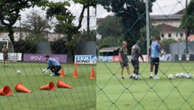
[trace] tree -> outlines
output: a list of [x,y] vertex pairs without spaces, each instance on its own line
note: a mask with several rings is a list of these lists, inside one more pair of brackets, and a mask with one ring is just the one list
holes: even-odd
[[107,16],[107,17],[103,19],[98,19],[100,20],[98,25],[97,32],[102,35],[103,38],[108,36],[112,36],[116,38],[120,37],[123,33],[123,27],[122,27],[120,18],[119,18],[115,16]]
[[188,37],[190,34],[194,34],[194,0],[191,0],[190,3],[187,8],[183,16],[182,21],[181,28],[186,29]]
[[84,17],[84,13],[87,8],[90,7],[95,7],[96,1],[94,0],[73,0],[74,2],[82,5],[82,9],[80,13],[80,15],[78,21],[78,25],[77,25],[73,22],[76,20],[72,13],[68,10],[68,6],[70,6],[70,3],[68,2],[60,2],[52,3],[54,2],[49,3],[49,8],[47,10],[47,18],[51,18],[55,17],[56,18],[58,22],[55,27],[55,32],[61,33],[67,35],[67,40],[68,40],[66,44],[68,49],[68,56],[74,55],[76,49],[73,48],[77,45],[77,42],[73,42],[77,39],[78,36],[74,36],[80,33],[80,30],[82,26],[82,22]]
[[14,47],[15,47],[14,35],[13,26],[16,22],[20,16],[20,12],[25,9],[28,8],[32,7],[36,5],[43,5],[48,2],[45,0],[15,0],[17,1],[13,0],[1,0],[0,3],[0,21],[2,25],[7,27],[9,34],[10,39]]
[[[97,0],[97,3],[101,5],[108,11],[112,11],[117,16],[121,18],[121,22],[124,28],[123,28],[125,36],[125,40],[126,40],[131,43],[127,46],[130,48],[140,37],[140,30],[145,26],[146,22],[146,18],[145,5],[144,0]],[[152,11],[151,9],[152,5],[155,0],[150,0],[150,5],[149,3],[150,8],[149,9],[150,13]]]
[[48,20],[42,17],[37,13],[33,11],[32,13],[31,11],[31,13],[27,15],[27,20],[25,20],[22,24],[22,26],[26,29],[30,30],[33,34],[40,34],[46,31],[47,31],[51,28],[49,24]]

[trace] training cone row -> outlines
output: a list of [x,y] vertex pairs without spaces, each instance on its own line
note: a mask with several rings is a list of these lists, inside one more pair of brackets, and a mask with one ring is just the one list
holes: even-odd
[[[43,85],[44,86],[40,87],[40,90],[47,90],[51,91],[55,90],[55,84],[52,82],[47,83],[49,84]],[[57,85],[58,88],[66,88],[71,89],[73,88],[69,85],[60,80],[58,80]]]
[[[31,93],[31,90],[30,90],[23,85],[23,84],[19,82],[19,83],[16,84],[15,89],[16,92]],[[4,88],[0,89],[0,95],[5,96],[10,96],[12,93],[12,91],[10,87],[6,85],[5,84]],[[54,91],[55,89],[55,84],[53,82],[49,82],[49,83],[40,87],[40,90],[45,90]],[[58,88],[66,88],[71,89],[73,88],[69,85],[65,83],[61,80],[58,80],[57,85]]]

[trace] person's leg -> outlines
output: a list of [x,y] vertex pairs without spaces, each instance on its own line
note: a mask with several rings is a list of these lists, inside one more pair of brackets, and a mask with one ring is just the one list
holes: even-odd
[[153,78],[153,74],[154,64],[152,62],[150,65],[150,78]]
[[124,71],[124,67],[122,65],[121,70],[121,80],[125,79],[124,78],[123,71]]
[[155,75],[158,75],[159,63],[159,58],[157,58],[155,64]]
[[130,76],[130,72],[129,65],[126,66],[126,67],[128,74],[129,78]]
[[54,69],[54,74],[57,76],[61,74],[57,73],[60,71],[61,67],[59,66],[55,66]]

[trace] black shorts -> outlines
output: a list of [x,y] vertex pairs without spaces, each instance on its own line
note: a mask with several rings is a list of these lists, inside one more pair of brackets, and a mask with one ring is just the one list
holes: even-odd
[[128,65],[128,61],[124,61],[121,63],[121,67],[127,67]]
[[158,58],[151,58],[151,64],[154,65],[159,65],[160,59]]
[[3,58],[4,60],[8,60],[8,54],[3,54]]

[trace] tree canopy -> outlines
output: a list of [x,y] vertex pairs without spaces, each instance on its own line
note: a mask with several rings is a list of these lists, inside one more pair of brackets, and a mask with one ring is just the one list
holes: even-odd
[[182,23],[181,28],[186,29],[187,30],[189,34],[194,34],[194,0],[191,0],[186,10],[182,19]]
[[27,8],[33,7],[37,5],[39,5],[37,6],[43,5],[48,2],[47,1],[47,0],[0,0],[0,21],[3,26],[7,27],[7,28],[9,32],[9,36],[11,41],[13,45],[15,44],[14,37],[13,25],[14,25],[21,15],[20,14],[21,11]]
[[[145,26],[146,22],[146,12],[144,0],[97,0],[97,3],[103,6],[107,11],[111,11],[112,12],[117,16],[121,18],[121,23],[124,28],[123,29],[125,38],[124,39],[132,43],[129,44],[131,45],[127,45],[130,47],[138,40],[140,39],[140,30]],[[150,0],[149,7],[151,13],[152,5],[155,0]]]

